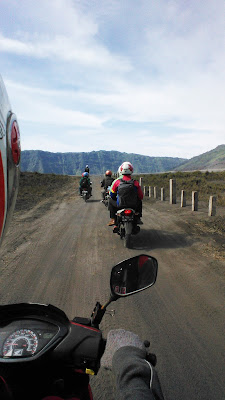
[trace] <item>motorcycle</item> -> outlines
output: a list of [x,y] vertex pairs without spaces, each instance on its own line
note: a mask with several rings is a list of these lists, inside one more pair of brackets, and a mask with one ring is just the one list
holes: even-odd
[[124,247],[128,248],[132,248],[132,242],[131,235],[135,235],[139,233],[140,231],[140,226],[138,225],[139,215],[131,208],[123,208],[125,209],[118,210],[116,215],[117,219],[117,226],[114,227],[113,232],[113,233],[117,233],[120,237],[120,238],[124,240]]
[[108,208],[110,195],[109,192],[110,194],[110,190],[111,186],[110,187],[109,185],[105,191],[103,202],[106,207]]
[[[110,281],[111,293],[108,301],[103,305],[97,302],[90,318],[75,317],[71,322],[62,310],[51,305],[35,304],[29,303],[13,304],[0,306],[0,400],[38,400],[43,399],[47,396],[58,396],[63,399],[74,398],[81,400],[89,400],[93,399],[89,381],[89,375],[96,375],[100,367],[100,361],[105,349],[106,341],[103,337],[99,326],[109,304],[117,299],[137,293],[154,285],[157,276],[158,264],[156,258],[146,255],[140,255],[120,262],[112,268]],[[148,353],[147,360],[156,365],[156,355]]]
[[83,189],[82,190],[82,198],[83,198],[86,203],[87,201],[90,197],[88,190],[85,188]]
[[[91,196],[90,191],[89,192],[88,188],[82,188],[82,194],[81,192],[82,198],[83,198],[86,203],[87,201]],[[92,184],[92,182],[89,183]]]

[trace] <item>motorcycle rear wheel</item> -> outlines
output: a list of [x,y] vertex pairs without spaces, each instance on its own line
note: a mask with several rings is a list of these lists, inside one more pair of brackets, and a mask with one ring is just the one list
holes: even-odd
[[124,241],[124,247],[127,248],[132,248],[131,241],[131,234],[125,234]]

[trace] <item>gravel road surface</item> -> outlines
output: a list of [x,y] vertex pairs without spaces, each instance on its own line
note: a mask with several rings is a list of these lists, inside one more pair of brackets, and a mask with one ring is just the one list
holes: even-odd
[[[216,256],[209,248],[212,239],[210,232],[201,235],[194,232],[192,228],[195,218],[190,210],[169,205],[168,202],[144,202],[142,231],[133,238],[133,249],[125,249],[118,235],[112,233],[112,228],[107,226],[109,215],[107,209],[100,201],[100,177],[92,177],[93,185],[93,196],[86,204],[74,191],[73,187],[61,198],[53,199],[50,206],[45,201],[28,212],[16,214],[2,247],[0,254],[0,282],[1,286],[0,303],[28,302],[50,303],[64,310],[70,319],[76,316],[90,316],[96,301],[104,302],[108,299],[111,267],[122,260],[140,254],[149,254],[157,258],[159,265],[157,282],[152,288],[130,297],[121,299],[108,308],[116,310],[116,316],[105,315],[101,327],[105,336],[111,328],[124,328],[136,332],[141,338],[151,340],[151,351],[156,353],[158,360],[157,367],[166,400],[221,400],[225,398],[224,379],[225,374],[224,363],[224,258]],[[95,399],[114,399],[113,391],[114,383],[111,372],[101,370],[97,377],[90,378]]]

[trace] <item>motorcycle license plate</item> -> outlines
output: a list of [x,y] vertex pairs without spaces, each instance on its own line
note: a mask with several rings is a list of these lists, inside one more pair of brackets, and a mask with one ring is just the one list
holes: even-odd
[[131,216],[132,217],[122,216],[122,221],[125,222],[132,222],[133,221],[133,217]]

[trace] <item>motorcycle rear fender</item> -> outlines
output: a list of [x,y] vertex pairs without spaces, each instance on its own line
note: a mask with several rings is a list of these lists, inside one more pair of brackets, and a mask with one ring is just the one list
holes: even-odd
[[124,222],[125,234],[131,234],[133,229],[133,225],[132,222],[125,222],[127,221]]
[[130,210],[134,213],[131,215],[135,214],[135,210],[134,210],[131,208],[125,208],[127,209],[123,208],[125,209],[121,209],[117,211],[117,215],[119,215],[119,216],[124,214],[124,211],[126,210]]

